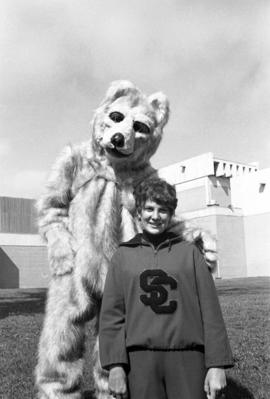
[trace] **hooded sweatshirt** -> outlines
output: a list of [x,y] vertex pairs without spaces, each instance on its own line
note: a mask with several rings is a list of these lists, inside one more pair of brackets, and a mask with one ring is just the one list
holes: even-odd
[[128,242],[122,243],[114,255],[106,279],[100,317],[100,334],[99,338],[101,366],[107,370],[114,364],[128,364],[128,351],[137,349],[154,350],[199,350],[205,352],[205,367],[233,367],[233,359],[223,319],[212,276],[202,255],[195,245],[183,241],[172,233],[168,233],[165,240],[155,248],[141,233]]

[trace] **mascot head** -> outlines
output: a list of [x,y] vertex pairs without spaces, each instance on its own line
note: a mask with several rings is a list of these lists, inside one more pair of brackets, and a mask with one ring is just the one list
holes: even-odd
[[151,95],[147,97],[135,86],[130,81],[114,81],[110,86],[103,101],[95,113],[92,124],[93,133],[92,140],[92,144],[95,152],[99,155],[108,159],[110,163],[119,165],[134,164],[138,165],[145,164],[155,152],[159,144],[162,137],[163,127],[167,123],[169,115],[169,103],[167,98],[163,93],[159,92]]

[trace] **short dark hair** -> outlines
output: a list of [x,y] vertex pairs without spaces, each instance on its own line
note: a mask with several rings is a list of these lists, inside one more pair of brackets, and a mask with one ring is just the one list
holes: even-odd
[[136,204],[136,209],[140,211],[144,205],[147,200],[153,201],[169,209],[172,216],[177,206],[177,200],[175,187],[171,185],[164,180],[159,178],[148,178],[140,183],[140,184],[136,186],[134,193]]

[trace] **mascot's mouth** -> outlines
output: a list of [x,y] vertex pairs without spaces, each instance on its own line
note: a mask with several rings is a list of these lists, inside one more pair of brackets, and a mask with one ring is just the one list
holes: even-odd
[[125,154],[119,151],[115,148],[107,148],[105,149],[108,154],[114,157],[119,158],[126,158],[130,156],[132,154]]

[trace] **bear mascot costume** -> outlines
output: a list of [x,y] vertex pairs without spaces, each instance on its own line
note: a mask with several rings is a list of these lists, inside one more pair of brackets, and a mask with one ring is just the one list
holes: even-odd
[[[93,351],[93,367],[96,395],[98,399],[109,399],[107,373],[100,368],[98,350],[98,319],[105,279],[112,255],[120,242],[131,239],[138,231],[134,211],[134,187],[145,178],[158,173],[150,164],[149,160],[158,147],[162,137],[163,128],[169,118],[169,104],[165,95],[159,92],[147,97],[129,81],[116,81],[111,84],[101,105],[95,112],[91,127],[91,135],[90,140],[77,146],[67,146],[56,161],[48,180],[45,192],[37,203],[39,225],[40,233],[47,242],[49,262],[52,276],[47,296],[46,312],[39,344],[38,363],[36,369],[36,381],[39,399],[77,399],[82,398],[81,388],[83,368],[86,322],[95,318],[96,322],[93,333],[96,339]],[[181,222],[175,222],[175,226],[185,239],[198,242],[209,262],[215,264],[215,241],[208,235],[188,228]]]

